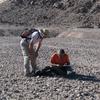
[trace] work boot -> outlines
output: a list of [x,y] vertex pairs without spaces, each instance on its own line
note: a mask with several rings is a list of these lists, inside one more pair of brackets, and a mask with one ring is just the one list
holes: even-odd
[[30,77],[31,75],[30,70],[28,69],[26,70],[25,71],[25,75],[26,77]]
[[35,70],[32,70],[31,75],[34,76],[35,76]]
[[25,76],[27,77],[31,77],[32,76],[31,73],[26,73]]

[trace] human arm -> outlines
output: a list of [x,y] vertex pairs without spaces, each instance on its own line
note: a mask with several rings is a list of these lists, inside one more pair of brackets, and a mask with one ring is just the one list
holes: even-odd
[[33,58],[33,56],[35,53],[34,48],[33,50],[33,46],[34,44],[32,40],[29,44],[29,55],[31,62]]
[[58,54],[55,53],[51,55],[50,61],[53,67],[54,66],[58,66],[59,64],[58,58]]
[[42,39],[38,42],[35,53],[38,55],[38,52],[41,46],[42,42],[43,39]]
[[69,57],[66,53],[65,56],[66,61],[64,62],[66,62],[65,65],[70,65],[70,62]]

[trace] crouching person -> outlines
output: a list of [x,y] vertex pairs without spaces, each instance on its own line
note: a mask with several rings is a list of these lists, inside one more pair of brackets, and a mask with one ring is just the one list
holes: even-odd
[[[38,52],[41,46],[42,41],[45,36],[46,32],[45,30],[31,29],[29,30],[28,30],[24,32],[21,34],[22,40],[21,39],[20,44],[24,60],[25,71],[25,75],[28,76],[32,76],[30,75],[35,74],[36,68],[36,59],[38,56]],[[32,67],[32,72],[30,71],[30,67]],[[38,45],[35,45],[36,44]]]
[[70,62],[69,57],[67,53],[65,53],[64,49],[61,49],[57,52],[59,53],[56,53],[52,54],[51,58],[50,59],[52,66],[52,68],[57,74],[62,75],[67,75],[67,74],[68,71],[72,71],[72,69],[70,65]]

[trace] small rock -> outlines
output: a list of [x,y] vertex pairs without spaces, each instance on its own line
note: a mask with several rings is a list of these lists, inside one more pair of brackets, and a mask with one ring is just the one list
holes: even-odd
[[0,94],[2,94],[2,90],[0,90]]
[[19,90],[15,90],[14,93],[20,93],[20,91]]

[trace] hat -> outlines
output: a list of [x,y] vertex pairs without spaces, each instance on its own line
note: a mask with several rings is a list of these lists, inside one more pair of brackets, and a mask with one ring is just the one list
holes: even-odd
[[40,30],[44,35],[44,37],[49,37],[49,31],[46,29],[40,29]]

